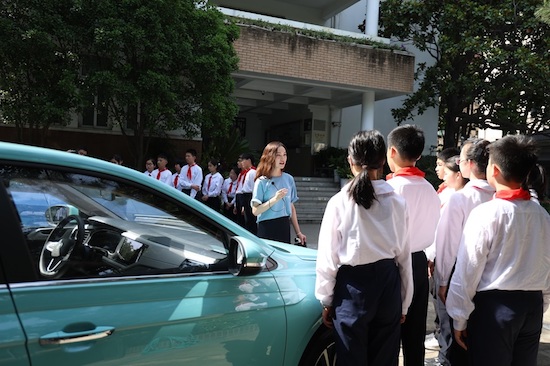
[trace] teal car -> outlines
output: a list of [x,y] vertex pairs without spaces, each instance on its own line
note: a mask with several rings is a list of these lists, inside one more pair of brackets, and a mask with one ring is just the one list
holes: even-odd
[[0,246],[0,365],[61,365],[247,365],[329,365],[335,362],[331,331],[322,325],[320,305],[314,296],[316,250],[260,239],[196,200],[139,172],[107,162],[66,152],[0,142],[0,220],[2,240]]

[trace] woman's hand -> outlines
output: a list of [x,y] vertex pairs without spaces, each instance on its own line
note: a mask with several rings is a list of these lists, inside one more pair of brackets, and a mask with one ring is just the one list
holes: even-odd
[[288,191],[288,189],[287,188],[283,188],[278,190],[277,191],[275,195],[276,200],[278,201],[280,200],[287,195]]

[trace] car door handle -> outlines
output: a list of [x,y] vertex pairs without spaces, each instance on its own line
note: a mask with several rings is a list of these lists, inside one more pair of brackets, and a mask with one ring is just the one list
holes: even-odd
[[95,340],[107,337],[113,333],[115,329],[114,327],[102,326],[98,326],[91,330],[82,331],[78,332],[68,332],[60,331],[51,333],[40,337],[39,344],[42,345],[61,345]]

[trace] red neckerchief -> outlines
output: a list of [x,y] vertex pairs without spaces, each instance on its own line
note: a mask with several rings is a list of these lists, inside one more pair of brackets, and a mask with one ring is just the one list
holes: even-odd
[[161,176],[161,173],[165,171],[166,170],[168,169],[166,168],[162,169],[162,170],[160,169],[159,168],[156,179],[159,180]]
[[212,179],[212,175],[211,174],[208,181],[207,190],[209,192]]
[[520,189],[503,190],[497,191],[493,197],[510,201],[513,200],[521,199],[519,200],[530,200],[531,198],[530,192],[522,188],[518,188]]
[[438,186],[437,194],[441,193],[443,190],[447,188],[447,184],[444,182],[442,183]]
[[179,178],[179,174],[177,174],[174,180],[174,187],[177,188],[177,186]]
[[419,169],[420,168],[414,167],[406,167],[399,169],[397,172],[388,174],[386,177],[386,181],[394,177],[401,176],[418,176],[423,178],[426,174]]
[[192,175],[191,168],[197,164],[191,164],[193,165],[188,165],[187,177],[190,181],[192,179]]

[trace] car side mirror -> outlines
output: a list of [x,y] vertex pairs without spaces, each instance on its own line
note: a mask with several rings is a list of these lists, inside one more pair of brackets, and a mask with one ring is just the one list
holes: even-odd
[[76,207],[69,205],[56,205],[54,206],[50,206],[45,212],[45,217],[47,221],[51,224],[56,225],[65,218],[71,215],[79,215],[79,211]]
[[229,250],[229,271],[236,276],[241,276],[254,275],[260,272],[264,269],[268,255],[261,246],[251,240],[241,237],[233,237],[230,239]]

